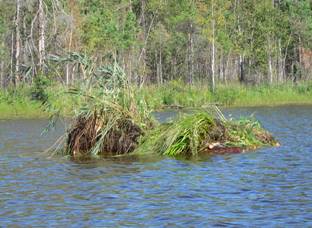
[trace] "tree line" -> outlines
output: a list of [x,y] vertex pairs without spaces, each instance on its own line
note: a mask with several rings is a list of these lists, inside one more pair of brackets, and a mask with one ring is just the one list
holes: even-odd
[[[312,2],[308,0],[111,0],[0,0],[0,81],[2,87],[13,86],[32,82],[35,78],[43,75],[67,85],[79,82],[85,78],[88,64],[104,65],[116,61],[124,68],[131,82],[140,86],[153,83],[162,84],[172,80],[181,80],[187,83],[209,83],[213,91],[218,83],[231,83],[236,81],[244,84],[281,83],[288,81],[310,80],[312,71]],[[52,61],[60,57],[67,61]]]

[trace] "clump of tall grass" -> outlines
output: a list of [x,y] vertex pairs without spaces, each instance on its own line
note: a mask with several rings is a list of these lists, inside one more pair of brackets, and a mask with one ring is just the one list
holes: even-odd
[[150,127],[153,123],[148,110],[145,106],[144,101],[136,102],[133,89],[130,85],[126,76],[122,68],[114,61],[111,65],[98,67],[90,61],[85,61],[83,56],[77,57],[78,53],[74,55],[70,55],[66,58],[59,59],[59,61],[79,61],[87,72],[85,81],[77,87],[70,88],[69,93],[76,98],[77,102],[74,108],[74,121],[71,127],[68,131],[66,143],[66,153],[75,157],[82,156],[115,155],[129,153],[133,151],[137,146],[139,137],[143,134],[145,129]]
[[227,131],[227,140],[223,143],[227,146],[232,147],[239,147],[247,149],[255,149],[262,146],[274,146],[279,145],[277,141],[273,138],[273,136],[261,126],[260,122],[252,118],[243,118],[239,120],[235,120],[227,121],[224,124]]
[[261,146],[278,145],[272,135],[261,127],[260,123],[255,120],[247,119],[240,120],[238,121],[226,120],[220,111],[216,112],[217,115],[211,112],[201,111],[194,114],[185,114],[173,122],[161,125],[156,128],[144,137],[140,146],[135,152],[136,154],[156,153],[162,155],[178,157],[177,156],[189,157],[196,156],[201,153],[213,153],[238,151],[240,152],[245,149],[254,149]]
[[180,156],[187,155],[192,156],[197,155],[204,141],[209,135],[212,129],[216,127],[215,123],[211,115],[209,115],[206,113],[198,113],[191,116],[183,116],[178,120],[174,122],[161,125],[151,132],[144,140],[141,145],[136,152],[139,153],[145,153],[149,151],[163,155],[174,156]]

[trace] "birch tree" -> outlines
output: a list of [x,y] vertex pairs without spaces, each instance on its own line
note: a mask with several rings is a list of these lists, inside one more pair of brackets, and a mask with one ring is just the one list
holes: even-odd
[[16,61],[13,61],[15,66],[13,79],[13,83],[16,87],[18,85],[20,78],[20,62],[21,44],[20,30],[21,24],[21,0],[16,0],[16,7],[15,26],[15,41],[14,52],[15,50],[14,59]]

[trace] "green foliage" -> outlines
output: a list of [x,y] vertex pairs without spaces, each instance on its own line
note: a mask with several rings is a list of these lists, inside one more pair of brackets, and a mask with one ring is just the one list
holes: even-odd
[[136,35],[138,32],[137,22],[136,19],[135,14],[131,11],[129,11],[125,20],[125,23],[123,31],[122,44],[124,49],[128,49],[134,45],[136,44]]
[[156,154],[177,157],[181,156],[186,157],[196,156],[204,151],[209,152],[209,145],[216,143],[222,146],[223,149],[237,147],[244,149],[254,149],[260,146],[273,146],[278,144],[269,133],[263,129],[258,121],[250,119],[242,119],[238,121],[226,120],[220,111],[216,109],[217,115],[213,114],[212,112],[198,111],[193,114],[183,115],[173,122],[161,125],[146,135],[138,148],[134,153],[139,154],[158,153]]
[[41,75],[37,75],[37,76],[34,80],[34,82],[31,93],[31,98],[34,100],[40,101],[43,103],[45,103],[48,99],[48,95],[46,91],[48,86],[52,83],[51,82],[46,76]]
[[37,102],[31,100],[31,87],[19,87],[18,89],[14,88],[8,88],[5,90],[0,91],[0,118],[3,119],[29,118],[36,118],[47,117],[47,114],[44,113],[41,107],[41,104]]
[[10,87],[5,90],[2,90],[0,93],[0,101],[4,103],[10,104],[19,103],[24,103],[29,101],[30,95],[30,90],[28,86],[22,87],[22,86],[17,89]]
[[0,17],[0,36],[2,36],[4,34],[5,30],[5,22],[3,17]]
[[302,84],[298,84],[295,88],[296,92],[297,90],[299,94],[304,95],[311,95],[312,93],[312,83],[310,82],[309,82]]
[[203,112],[204,113],[198,113],[194,115],[188,116],[181,116],[178,120],[168,124],[161,125],[146,136],[141,145],[135,153],[148,153],[148,151],[152,151],[159,154],[163,155],[174,156],[185,156],[189,155],[194,156],[198,154],[199,150],[202,145],[203,141],[208,137],[210,129],[214,127],[214,121],[211,115]]
[[311,8],[312,4],[310,0],[294,1],[286,0],[282,2],[281,9],[285,12],[286,12],[289,18],[290,28],[290,29],[292,33],[293,31],[294,35],[295,42],[298,42],[298,38],[300,37],[302,43],[303,40],[303,45],[310,48],[312,47],[312,12]]
[[231,106],[231,105],[235,104],[235,103],[237,99],[240,95],[239,96],[240,91],[235,88],[231,87],[227,88],[223,87],[220,87],[216,92],[214,98],[217,103],[227,106]]
[[83,22],[82,29],[83,32],[82,35],[83,40],[86,46],[86,50],[90,53],[101,50],[103,50],[105,54],[111,52],[126,50],[128,49],[137,43],[136,36],[139,30],[135,14],[130,10],[121,13],[118,9],[121,8],[120,10],[123,11],[124,7],[123,3],[113,1],[109,1],[105,3],[100,1],[83,1],[81,4],[82,8],[86,9]]
[[256,148],[260,146],[264,146],[265,144],[266,143],[273,145],[276,143],[273,139],[271,139],[272,141],[267,142],[261,140],[257,135],[258,134],[266,135],[267,133],[261,126],[259,122],[258,121],[254,119],[243,118],[237,121],[227,122],[226,124],[228,131],[228,138],[226,142],[226,145],[231,146],[235,146],[245,148]]
[[311,83],[300,83],[295,86],[291,84],[287,84],[271,86],[267,85],[255,86],[243,86],[238,84],[228,85],[218,85],[218,89],[215,94],[212,94],[209,89],[209,85],[203,86],[205,85],[195,83],[193,86],[187,85],[180,82],[171,83],[159,86],[149,86],[137,91],[137,99],[145,99],[148,106],[153,109],[156,110],[173,107],[200,107],[208,104],[215,103],[219,105],[229,107],[266,106],[299,104],[311,104],[312,102]]

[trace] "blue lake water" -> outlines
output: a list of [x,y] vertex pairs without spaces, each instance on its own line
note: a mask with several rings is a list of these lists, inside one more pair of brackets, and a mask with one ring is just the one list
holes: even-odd
[[[253,114],[267,129],[271,131],[282,144],[280,148],[266,148],[249,153],[223,156],[203,157],[189,161],[167,158],[147,157],[120,159],[106,159],[84,163],[73,162],[68,159],[56,156],[50,157],[45,151],[64,131],[63,126],[45,136],[39,135],[48,122],[43,120],[0,120],[0,227],[15,226],[21,227],[30,226],[95,227],[202,227],[214,226],[229,227],[312,227],[312,106],[291,106],[289,107],[261,108],[245,108],[225,110],[227,114],[232,113],[233,117]],[[173,114],[168,112],[156,114],[157,118],[164,120]]]

